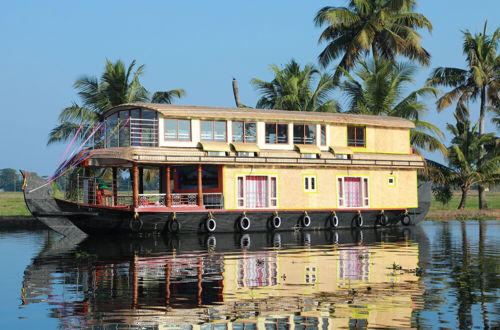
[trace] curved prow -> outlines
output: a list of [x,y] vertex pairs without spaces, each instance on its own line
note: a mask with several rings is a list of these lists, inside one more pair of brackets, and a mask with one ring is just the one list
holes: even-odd
[[74,225],[72,223],[61,211],[53,197],[53,190],[51,184],[49,184],[43,179],[34,174],[23,171],[20,171],[23,177],[23,192],[26,205],[31,214],[51,229],[67,237],[79,237],[86,236],[86,234]]
[[430,208],[431,204],[431,198],[432,182],[429,181],[421,183],[418,187],[418,208],[409,209],[410,214],[415,214],[415,222],[417,223],[423,220],[426,216]]

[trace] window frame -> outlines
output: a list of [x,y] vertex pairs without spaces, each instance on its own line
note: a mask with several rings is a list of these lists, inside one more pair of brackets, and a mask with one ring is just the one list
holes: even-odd
[[[191,119],[181,118],[164,118],[163,127],[163,137],[164,141],[173,142],[192,142],[192,135],[193,137],[192,130],[192,121]],[[180,140],[179,137],[179,121],[181,120],[190,122],[189,123],[189,139],[187,140]],[[176,139],[167,139],[166,136],[166,121],[169,120],[175,120],[176,122]]]
[[320,141],[320,146],[327,146],[327,126],[326,124],[322,124],[321,126],[320,124],[320,133],[319,137]]
[[[232,142],[241,143],[257,143],[258,133],[258,126],[256,121],[244,121],[239,120],[235,121],[232,121],[232,125],[231,123],[232,129],[232,137],[231,135]],[[243,128],[242,141],[235,141],[234,136],[234,124],[236,123],[241,123],[243,124]],[[255,126],[255,141],[247,141],[246,136],[246,124],[254,124]]]
[[[338,206],[343,208],[350,209],[355,209],[370,208],[370,182],[368,176],[358,175],[345,175],[343,176],[337,176],[337,200]],[[345,185],[345,178],[360,178],[361,188],[361,206],[346,206],[345,199],[346,192]]]
[[305,193],[316,193],[317,191],[317,175],[315,174],[304,174],[303,177],[303,185],[302,185],[304,194]]
[[[349,147],[362,148],[366,148],[366,126],[362,125],[347,125],[347,146]],[[358,129],[362,129],[363,131],[363,139],[359,140],[357,136],[358,134]],[[354,129],[354,139],[350,139],[349,132],[350,134],[350,129]],[[362,141],[362,145],[361,146],[360,141]]]
[[[225,120],[200,120],[200,141],[213,142],[227,142],[228,140],[228,128],[227,121]],[[225,139],[223,140],[216,140],[215,137],[215,123],[217,122],[221,122],[225,123]],[[209,122],[211,123],[212,139],[203,139],[202,130],[202,123],[205,122]]]
[[[314,145],[318,144],[317,143],[318,139],[317,129],[317,125],[315,124],[301,123],[293,123],[292,136],[293,134],[292,139],[294,144]],[[315,136],[312,143],[306,143],[306,138],[307,140],[306,133],[306,126],[310,126],[314,127],[314,134]],[[303,128],[303,134],[301,142],[299,143],[295,141],[295,127],[297,126],[302,126]]]
[[[236,175],[236,193],[235,195],[236,199],[236,203],[235,205],[237,209],[248,209],[246,203],[246,176],[264,176],[268,178],[267,183],[268,187],[268,192],[267,207],[263,208],[250,208],[253,210],[257,210],[274,209],[278,208],[278,198],[279,194],[278,181],[278,175],[274,175],[264,174],[254,173],[256,174],[240,174]],[[240,191],[240,183],[241,181],[242,187],[241,185],[242,190]],[[273,184],[275,185],[273,190]],[[240,192],[242,193],[240,196]]]
[[[279,145],[288,145],[290,141],[289,127],[289,123],[279,122],[265,122],[264,125],[264,133],[265,144],[269,144],[274,145],[278,144]],[[279,141],[278,134],[278,125],[286,125],[287,142],[277,142]],[[267,131],[267,125],[273,125],[275,126],[276,142],[268,142]]]

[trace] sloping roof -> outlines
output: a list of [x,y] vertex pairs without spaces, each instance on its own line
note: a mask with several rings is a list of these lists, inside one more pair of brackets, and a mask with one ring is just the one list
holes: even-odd
[[283,121],[311,122],[318,123],[347,124],[362,124],[376,126],[399,128],[414,128],[414,123],[403,118],[384,116],[361,115],[342,113],[332,113],[316,112],[294,111],[242,108],[215,107],[205,106],[191,106],[167,104],[139,103],[132,103],[130,104],[125,104],[114,107],[106,112],[109,113],[125,109],[140,107],[156,111],[167,117],[184,117],[204,119],[222,119],[229,120],[233,119],[240,120]]
[[349,147],[335,146],[329,146],[330,150],[332,150],[334,154],[353,154],[353,152]]
[[235,150],[235,151],[240,152],[259,152],[260,150],[260,149],[256,143],[241,143],[233,142],[231,143]]
[[295,146],[301,154],[321,154],[321,151],[319,147],[315,145],[296,144]]
[[204,151],[215,151],[230,152],[230,145],[225,142],[213,142],[201,141],[199,143]]

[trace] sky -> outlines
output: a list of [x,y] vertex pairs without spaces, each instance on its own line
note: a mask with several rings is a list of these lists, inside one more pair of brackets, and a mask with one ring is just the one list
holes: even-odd
[[[296,0],[208,1],[114,0],[58,1],[20,0],[2,2],[0,13],[0,151],[0,168],[13,168],[34,171],[42,175],[52,174],[66,144],[46,145],[48,133],[56,125],[59,112],[78,98],[72,84],[82,75],[99,76],[103,71],[105,59],[115,60],[120,59],[128,63],[134,59],[147,67],[141,81],[150,92],[180,88],[187,90],[187,95],[175,103],[189,105],[234,106],[231,84],[232,77],[238,78],[242,103],[254,107],[259,96],[249,82],[253,77],[271,81],[270,64],[283,65],[293,58],[303,65],[308,63],[317,64],[317,57],[324,45],[317,45],[321,30],[312,23],[316,12],[324,6],[345,6],[346,0]],[[465,67],[465,61],[462,52],[462,30],[468,29],[472,32],[482,32],[484,21],[488,20],[489,32],[500,25],[500,0],[419,0],[416,10],[429,18],[434,26],[431,34],[421,30],[423,46],[432,54],[431,66],[420,69],[414,89],[421,87],[434,67],[443,66]],[[435,109],[434,100],[428,99],[429,112],[422,118],[437,125],[444,131],[445,123],[454,123],[452,107],[438,114]],[[432,159],[442,162],[442,157],[437,154],[425,154]],[[488,121],[486,131],[495,131],[494,126]],[[335,94],[336,98],[343,102],[342,95]],[[475,114],[478,108],[475,104],[472,109]]]

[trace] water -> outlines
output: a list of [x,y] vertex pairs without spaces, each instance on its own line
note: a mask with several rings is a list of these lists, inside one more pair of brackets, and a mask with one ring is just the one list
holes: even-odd
[[132,240],[121,237],[91,238],[78,243],[67,241],[49,231],[13,232],[0,232],[2,296],[0,314],[3,329],[48,328],[146,329],[228,329],[285,328],[310,329],[345,328],[500,328],[500,304],[498,300],[500,285],[500,263],[499,259],[500,225],[498,221],[458,222],[426,222],[414,228],[331,232],[200,236],[184,237],[158,236]]

